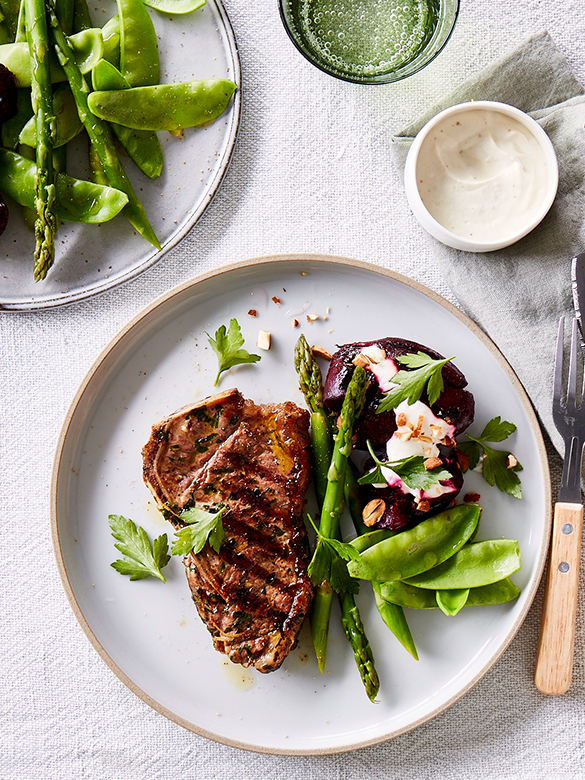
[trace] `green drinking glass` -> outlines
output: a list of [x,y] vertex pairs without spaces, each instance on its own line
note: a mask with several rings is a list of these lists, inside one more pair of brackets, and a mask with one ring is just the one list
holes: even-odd
[[325,72],[340,79],[361,84],[383,84],[400,80],[419,71],[436,57],[449,39],[458,16],[459,0],[280,0],[280,11],[285,28],[294,44],[311,63]]

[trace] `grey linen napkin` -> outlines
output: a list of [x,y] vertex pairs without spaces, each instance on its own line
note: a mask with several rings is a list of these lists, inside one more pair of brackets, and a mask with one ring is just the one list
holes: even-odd
[[544,32],[533,37],[464,83],[450,95],[396,135],[392,149],[396,165],[402,172],[411,141],[426,122],[445,107],[470,100],[496,100],[516,106],[536,119],[551,138],[559,160],[559,190],[551,211],[534,231],[515,245],[492,253],[474,254],[448,248],[429,236],[436,260],[446,281],[464,310],[492,338],[514,369],[529,395],[555,446],[562,453],[562,442],[552,422],[551,404],[554,347],[559,314],[572,315],[570,258],[585,249],[585,89],[574,77],[567,63],[548,34]]

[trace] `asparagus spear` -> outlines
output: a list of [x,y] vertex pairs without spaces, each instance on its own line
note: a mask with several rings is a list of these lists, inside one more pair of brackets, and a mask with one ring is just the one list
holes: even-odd
[[[49,32],[61,65],[67,76],[77,107],[80,119],[83,124],[96,151],[110,185],[124,192],[128,197],[129,201],[122,213],[141,235],[159,250],[160,244],[147,218],[143,207],[136,195],[128,178],[116,154],[112,133],[107,123],[94,116],[88,108],[87,99],[89,89],[75,59],[68,40],[60,26],[51,0],[47,0],[47,8],[50,24]],[[38,0],[27,0],[27,2],[38,2]]]
[[44,0],[25,0],[26,29],[32,64],[31,82],[32,100],[36,115],[37,145],[36,150],[36,159],[37,171],[35,185],[35,206],[37,213],[35,224],[34,281],[44,279],[55,258],[54,237],[57,227],[55,208],[56,191],[54,182],[52,138],[52,125],[54,121],[51,80],[49,65],[49,43]]
[[[327,476],[333,448],[333,442],[328,417],[323,404],[322,379],[319,367],[304,336],[301,336],[295,348],[295,365],[299,378],[300,386],[311,412],[311,422],[314,482],[319,504],[323,504],[327,488]],[[356,605],[352,595],[345,592],[339,596],[344,632],[354,652],[354,657],[369,698],[374,700],[379,688],[379,680],[375,669],[373,655]],[[323,673],[325,661],[329,620],[333,591],[326,581],[317,586],[311,614],[311,627],[319,668]]]

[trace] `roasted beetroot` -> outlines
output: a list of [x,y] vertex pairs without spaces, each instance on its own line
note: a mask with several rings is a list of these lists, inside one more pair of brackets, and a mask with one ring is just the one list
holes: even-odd
[[[385,505],[383,513],[371,527],[397,530],[446,509],[461,490],[463,479],[453,447],[452,437],[462,433],[474,420],[474,398],[465,388],[467,384],[465,377],[452,363],[447,363],[442,370],[444,390],[430,409],[435,416],[434,430],[443,425],[436,417],[450,424],[448,437],[438,439],[433,451],[434,459],[440,459],[441,468],[451,474],[450,479],[440,483],[446,491],[437,496],[431,491],[416,491],[414,496],[397,477],[397,484],[379,487],[369,484],[362,487],[364,504],[376,499],[382,499]],[[377,347],[382,361],[372,365],[368,372],[371,382],[364,411],[358,423],[356,442],[356,449],[365,449],[368,440],[381,461],[387,461],[386,446],[396,432],[393,442],[404,437],[403,428],[398,431],[396,410],[375,414],[384,393],[378,382],[390,381],[394,370],[410,370],[395,361],[399,356],[420,351],[435,359],[444,358],[438,352],[417,343],[397,338],[385,338],[374,341],[345,344],[333,355],[325,381],[324,396],[325,405],[334,414],[340,410],[346,390],[355,367],[353,361],[362,350]],[[420,452],[427,458],[430,454],[431,438],[425,438],[420,430],[414,430],[411,437],[430,443],[427,453]],[[374,465],[371,459],[365,462],[364,473]],[[405,426],[405,416],[402,412],[400,425]],[[419,401],[428,405],[426,394]],[[396,366],[382,362],[393,360]],[[412,434],[407,430],[408,438]]]
[[[327,408],[336,414],[340,411],[345,392],[355,367],[352,361],[364,347],[377,346],[384,350],[386,358],[393,359],[401,355],[421,351],[435,359],[444,357],[434,350],[411,341],[397,338],[384,338],[375,341],[354,343],[343,345],[333,355],[325,381],[324,394],[324,401]],[[465,377],[452,363],[447,363],[442,370],[445,389],[435,404],[431,406],[433,413],[455,426],[455,435],[461,434],[474,420],[474,400],[472,394],[464,389],[467,384]],[[393,411],[375,414],[383,395],[373,374],[368,371],[371,381],[365,408],[359,423],[356,447],[364,450],[368,439],[375,448],[383,447],[396,430],[395,415]],[[428,399],[424,396],[420,399],[426,403]],[[406,370],[403,366],[397,365],[399,369]]]
[[[372,485],[362,485],[362,498],[365,505],[373,499],[383,499],[385,503],[385,511],[370,530],[381,528],[398,530],[410,524],[416,524],[432,514],[436,514],[448,508],[463,486],[463,478],[459,467],[456,458],[441,455],[442,467],[452,475],[450,482],[453,489],[449,492],[435,498],[426,499],[426,504],[417,505],[414,498],[411,494],[403,492],[399,486],[388,486],[381,488],[377,488]],[[424,512],[418,507],[423,506]]]

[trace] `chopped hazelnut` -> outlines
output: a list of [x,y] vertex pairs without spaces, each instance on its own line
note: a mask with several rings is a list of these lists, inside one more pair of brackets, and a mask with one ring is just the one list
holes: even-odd
[[472,492],[466,494],[463,499],[465,503],[475,503],[480,500],[481,496],[477,493]]
[[377,498],[379,499],[374,499],[367,503],[362,512],[362,517],[364,525],[371,527],[381,518],[385,511],[386,507],[385,503],[383,499]]
[[407,421],[406,416],[403,412],[402,412],[397,415],[396,422],[398,427],[400,427],[405,426]]
[[299,326],[299,322],[297,319],[293,319],[291,325],[293,328],[297,328]]
[[311,348],[312,353],[315,357],[319,357],[328,360],[332,360],[332,354],[322,347],[314,344]]
[[307,315],[306,314],[306,318],[309,323],[311,323],[316,321],[320,318],[319,317],[317,314],[312,313]]
[[257,315],[257,310],[253,309],[248,310],[248,316],[256,317]]
[[279,297],[275,296],[274,295],[271,299],[275,304],[279,305],[281,304],[281,300]]
[[430,502],[427,500],[422,500],[420,501],[419,501],[416,507],[419,511],[424,512],[428,512],[430,508]]
[[414,431],[415,436],[417,436],[421,433],[424,422],[424,417],[423,415],[419,415]]
[[260,330],[258,335],[257,344],[256,342],[257,347],[266,351],[270,350],[271,346],[271,333],[266,331]]
[[512,469],[516,467],[518,465],[518,461],[514,455],[510,453],[509,455],[508,455],[506,468],[508,469]]
[[441,466],[442,462],[440,458],[436,457],[428,457],[424,462],[424,466],[426,470],[431,470]]
[[364,368],[368,367],[370,363],[369,359],[364,355],[360,352],[351,362],[356,366]]

